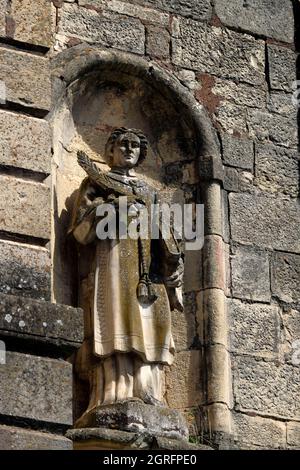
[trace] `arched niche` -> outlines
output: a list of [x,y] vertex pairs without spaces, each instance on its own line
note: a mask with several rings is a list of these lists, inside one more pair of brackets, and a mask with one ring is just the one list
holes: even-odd
[[108,168],[103,156],[105,141],[112,128],[121,126],[141,128],[149,139],[149,156],[138,171],[156,188],[164,201],[205,203],[205,231],[208,246],[201,252],[190,252],[185,261],[185,290],[187,294],[186,312],[175,317],[173,330],[175,341],[188,336],[189,323],[188,312],[189,307],[201,303],[196,316],[194,339],[198,344],[189,344],[187,348],[201,350],[200,373],[204,388],[194,406],[218,405],[207,411],[211,429],[230,431],[229,417],[223,418],[224,410],[219,410],[218,403],[222,401],[229,410],[230,385],[226,382],[219,398],[213,390],[220,380],[229,376],[229,361],[227,357],[223,360],[217,347],[221,346],[227,351],[226,337],[225,302],[219,298],[220,285],[214,284],[215,265],[225,265],[225,258],[222,249],[222,221],[220,187],[222,176],[222,166],[217,136],[205,111],[184,86],[172,75],[155,64],[130,54],[108,51],[85,45],[80,45],[63,52],[53,60],[53,73],[54,107],[50,117],[52,122],[54,143],[53,175],[53,301],[74,305],[77,301],[76,266],[76,254],[67,233],[71,210],[79,185],[85,175],[76,162],[76,151],[82,149],[104,169]]

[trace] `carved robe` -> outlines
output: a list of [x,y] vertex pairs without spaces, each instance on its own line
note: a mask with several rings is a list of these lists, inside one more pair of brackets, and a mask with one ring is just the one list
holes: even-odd
[[[83,372],[89,363],[91,368],[102,358],[104,370],[108,359],[115,355],[118,363],[115,368],[133,367],[128,364],[124,367],[118,358],[126,352],[130,362],[148,365],[149,373],[153,373],[154,362],[160,365],[173,363],[175,351],[171,330],[171,314],[169,300],[160,269],[155,268],[165,262],[171,266],[173,261],[178,259],[178,249],[172,242],[144,240],[153,288],[157,298],[149,304],[144,304],[139,301],[137,295],[137,287],[140,279],[141,263],[138,241],[130,238],[111,240],[99,240],[96,235],[96,225],[99,220],[96,216],[96,207],[99,203],[111,201],[116,195],[107,193],[93,183],[90,179],[86,178],[81,185],[74,213],[71,231],[80,245],[79,255],[80,303],[85,313],[85,339],[77,357],[77,370]],[[109,174],[134,195],[148,195],[153,199],[154,195],[147,185],[136,178],[125,177],[112,172]],[[152,243],[156,244],[154,256]]]

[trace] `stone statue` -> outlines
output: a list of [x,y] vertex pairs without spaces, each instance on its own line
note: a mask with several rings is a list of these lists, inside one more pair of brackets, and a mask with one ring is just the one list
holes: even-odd
[[[117,215],[120,198],[126,196],[129,213],[128,220],[135,216],[138,207],[147,206],[156,200],[156,193],[135,174],[134,168],[146,158],[148,142],[142,132],[135,129],[118,128],[113,131],[106,144],[105,156],[111,169],[108,173],[103,173],[83,153],[79,152],[79,162],[87,172],[89,176],[83,180],[74,209],[71,231],[78,243],[79,253],[79,304],[84,309],[85,321],[85,339],[76,357],[75,368],[80,377],[89,381],[90,387],[89,405],[84,415],[99,407],[129,400],[140,400],[147,404],[164,406],[164,366],[173,364],[175,350],[171,330],[171,309],[181,307],[178,292],[182,283],[183,265],[182,256],[175,237],[165,240],[160,237],[155,240],[129,237],[120,239],[118,232],[115,238],[102,240],[97,237],[96,230],[97,224],[101,218],[96,215],[97,207],[105,203],[113,204]],[[79,419],[78,426],[84,421]]]

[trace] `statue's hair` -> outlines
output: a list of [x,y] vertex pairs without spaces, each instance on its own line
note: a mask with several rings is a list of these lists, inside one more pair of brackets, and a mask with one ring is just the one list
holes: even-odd
[[139,159],[137,165],[141,163],[146,158],[147,154],[148,147],[148,143],[147,139],[141,130],[130,128],[121,127],[113,130],[110,136],[107,141],[105,148],[105,156],[109,165],[113,164],[112,163],[111,155],[110,154],[114,144],[120,135],[123,135],[127,133],[133,133],[139,138],[140,142],[140,154]]

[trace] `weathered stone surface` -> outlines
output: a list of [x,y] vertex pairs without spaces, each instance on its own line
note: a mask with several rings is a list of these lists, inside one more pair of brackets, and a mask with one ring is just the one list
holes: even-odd
[[61,20],[59,26],[59,33],[62,34],[83,39],[90,42],[100,44],[109,47],[113,47],[132,52],[144,54],[145,44],[145,32],[144,27],[140,21],[136,19],[112,14],[108,17],[101,15],[95,10],[80,8],[76,5],[65,5],[61,14]]
[[0,178],[0,229],[5,231],[33,236],[40,238],[50,239],[50,188],[41,183],[31,182],[3,175]]
[[201,365],[202,360],[201,351],[195,350],[184,352],[179,352],[176,356],[174,364],[166,370],[166,392],[165,396],[168,406],[177,409],[184,409],[192,406],[196,406],[203,401],[202,394],[203,378],[201,375],[202,366]]
[[141,2],[142,5],[145,4],[145,7],[134,3],[134,1],[127,1],[111,0],[108,2],[104,0],[79,0],[79,6],[92,6],[95,8],[103,9],[112,11],[129,16],[135,17],[140,19],[148,23],[154,23],[158,24],[162,26],[168,26],[169,22],[169,17],[168,13],[164,13],[158,10],[153,9],[150,1],[149,5],[145,2]]
[[212,235],[206,235],[203,250],[203,288],[218,288],[226,291],[226,273],[224,259],[224,244],[222,239],[220,236]]
[[16,336],[26,335],[26,337],[33,337],[36,341],[41,340],[58,345],[67,345],[77,347],[83,340],[83,314],[81,310],[69,306],[54,304],[48,302],[25,298],[19,296],[0,294],[0,330],[3,335],[6,332],[14,332]]
[[202,286],[202,250],[198,250],[194,251],[189,249],[185,254],[185,261],[184,280],[185,292],[191,292],[200,290]]
[[25,354],[6,352],[6,364],[0,367],[0,381],[1,385],[0,404],[0,413],[5,415],[22,417],[49,422],[65,424],[67,425],[72,424],[72,365],[63,361]]
[[75,428],[107,428],[118,429],[122,431],[143,432],[154,435],[172,438],[187,438],[188,434],[187,426],[182,416],[178,411],[165,407],[149,405],[137,400],[133,400],[106,406],[100,406],[83,415],[75,424]]
[[277,353],[280,339],[280,323],[279,310],[277,306],[269,305],[244,303],[238,300],[232,299],[228,301],[229,317],[231,322],[230,333],[230,349],[236,352],[246,354],[263,356],[269,353]]
[[220,125],[222,130],[229,134],[238,136],[242,136],[244,135],[248,137],[247,132],[247,108],[245,107],[236,105],[227,101],[223,101],[220,105],[216,111],[216,122]]
[[215,11],[221,22],[228,26],[240,29],[244,31],[265,36],[286,42],[292,43],[294,38],[294,20],[292,2],[289,0],[258,0],[253,0],[249,3],[242,0],[216,0],[215,5]]
[[281,319],[282,317],[283,333],[285,342],[282,345],[281,350],[284,360],[288,363],[294,365],[299,366],[300,362],[300,305],[294,307],[296,308],[284,306]]
[[49,174],[51,171],[51,133],[49,125],[46,121],[13,113],[0,110],[0,164],[18,167]]
[[231,265],[232,269],[232,292],[234,297],[258,301],[263,301],[270,302],[270,291],[269,257],[267,252],[248,246],[238,246],[236,247],[232,247]]
[[9,20],[13,23],[13,27],[8,29],[8,36],[16,40],[42,46],[50,47],[54,39],[55,25],[55,20],[56,14],[54,6],[52,2],[48,0],[36,0],[33,2],[30,0],[11,0],[10,4]]
[[286,147],[297,147],[298,139],[297,121],[294,114],[291,116],[287,117],[276,114],[269,113],[258,110],[249,109],[248,114],[247,121],[249,128],[249,133],[250,137],[258,139],[260,141],[268,141]]
[[211,17],[212,8],[209,0],[135,0],[135,2],[144,5],[150,5],[157,8],[174,13],[178,15],[186,16],[194,18],[200,20],[207,20]]
[[192,71],[187,69],[183,69],[178,71],[177,76],[181,82],[182,83],[190,90],[193,91],[198,87],[198,82],[196,81],[196,77],[195,72]]
[[16,427],[4,426],[0,426],[0,450],[73,450],[72,441],[64,437],[48,433],[29,430]]
[[0,80],[4,81],[6,88],[6,96],[7,100],[26,106],[34,107],[42,109],[49,110],[51,105],[51,89],[49,63],[47,58],[2,47],[0,49]]
[[291,97],[293,97],[291,93],[273,91],[271,92],[268,100],[267,107],[270,112],[280,114],[284,116],[289,117],[294,116],[295,121],[297,118],[297,108],[293,102]]
[[267,247],[274,248],[278,250],[300,253],[300,227],[299,223],[300,209],[297,202],[283,197],[268,197],[261,194],[255,195],[243,193],[240,194],[234,193],[229,194],[230,214],[232,240],[242,243],[254,244],[263,247]]
[[72,429],[67,431],[67,436],[74,441],[74,450],[108,450],[151,449],[174,450],[213,450],[207,446],[201,445],[194,445],[190,443],[185,439],[174,439],[153,435],[118,430],[114,429],[98,428],[82,428],[80,429]]
[[236,406],[237,409],[243,411],[254,411],[265,416],[275,416],[279,418],[285,418],[300,419],[300,404],[296,397],[298,397],[300,392],[300,380],[299,367],[285,364],[279,364],[272,362],[267,362],[253,358],[244,356],[240,356],[233,359],[234,385],[234,391]]
[[225,167],[224,189],[228,191],[237,192],[241,192],[245,191],[248,192],[252,192],[253,188],[253,183],[254,177],[252,173],[248,171],[244,171],[238,168]]
[[300,423],[298,422],[291,422],[287,423],[287,443],[289,446],[296,447],[300,450]]
[[299,184],[298,180],[299,170],[299,164],[297,150],[291,150],[271,145],[259,144],[255,146],[255,153],[256,171],[255,184],[264,191],[276,194],[277,193],[282,193],[287,194],[293,197],[297,197],[299,190]]
[[246,139],[242,139],[233,137],[227,134],[223,133],[221,136],[223,149],[223,154],[224,162],[228,165],[248,170],[253,170],[254,156],[254,152],[253,141]]
[[299,281],[300,277],[300,255],[278,252],[272,254],[272,292],[283,301],[290,302],[299,300],[300,294],[300,285]]
[[5,16],[7,0],[0,0],[0,36],[5,36],[6,32],[6,20]]
[[293,90],[292,85],[293,81],[296,80],[296,56],[294,52],[290,49],[271,44],[268,44],[268,56],[269,68],[270,84],[272,89],[278,90],[291,91]]
[[151,57],[155,57],[163,59],[169,58],[170,52],[170,36],[168,32],[158,27],[152,26],[151,28],[150,25],[147,29],[146,40],[146,53]]
[[225,100],[234,103],[238,105],[257,108],[262,108],[265,106],[266,98],[266,91],[264,88],[254,87],[250,85],[241,83],[236,83],[230,80],[225,80],[217,78],[215,81],[211,91],[215,95],[220,97],[221,102]]
[[198,310],[197,308],[198,332],[200,341],[204,344],[217,344],[222,345],[226,348],[228,348],[228,335],[227,328],[224,328],[228,323],[225,295],[223,291],[219,289],[205,289],[197,294],[197,302]]
[[18,295],[40,299],[50,300],[51,286],[51,261],[49,251],[45,248],[38,247],[6,241],[0,241],[0,276],[1,280],[0,287],[0,292],[8,294]]
[[223,190],[222,190],[221,194],[222,200],[222,208],[221,212],[222,216],[222,229],[224,242],[228,244],[230,240],[230,236],[229,217],[229,212],[228,195],[227,191]]
[[252,37],[215,27],[211,27],[192,20],[181,19],[177,19],[173,27],[173,62],[178,65],[200,71],[214,74],[223,78],[231,78],[257,85],[264,82],[264,45],[263,41],[253,39]]
[[189,292],[184,295],[184,313],[177,310],[172,311],[172,328],[173,336],[177,351],[188,350],[192,345],[196,335],[196,301],[194,292]]
[[233,406],[232,391],[231,376],[231,365],[229,351],[222,345],[216,343],[205,348],[205,357],[207,376],[206,401],[209,403],[221,403],[231,409]]
[[284,449],[286,446],[286,427],[285,423],[258,416],[250,416],[240,413],[233,413],[234,438],[237,444],[237,448],[248,449],[252,449],[257,446],[263,449]]

